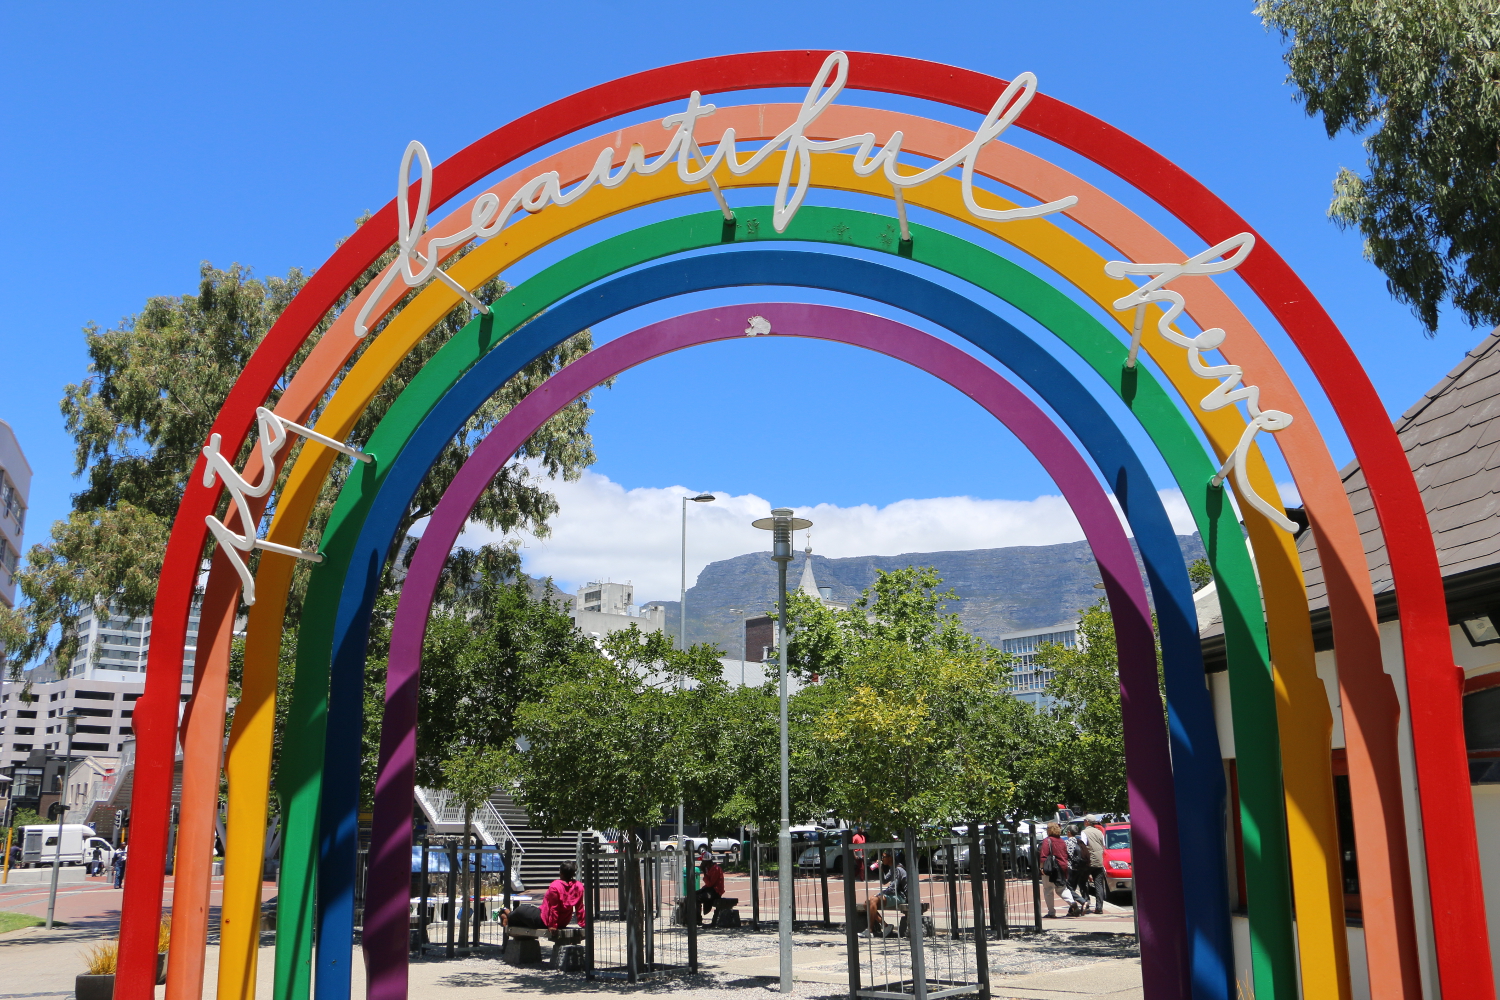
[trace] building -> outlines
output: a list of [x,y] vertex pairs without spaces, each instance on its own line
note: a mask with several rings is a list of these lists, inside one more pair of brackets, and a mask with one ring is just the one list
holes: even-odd
[[1048,699],[1044,690],[1053,673],[1052,669],[1038,669],[1034,663],[1036,654],[1044,643],[1060,644],[1067,649],[1077,649],[1078,637],[1078,622],[1006,633],[1000,636],[1000,651],[1012,655],[1011,691],[1020,699],[1035,704],[1044,704]]
[[599,637],[634,626],[643,633],[661,632],[665,624],[665,608],[659,605],[637,608],[633,602],[633,587],[630,583],[592,582],[583,586],[574,597],[570,614],[576,626],[584,633]]
[[[1494,331],[1395,422],[1423,498],[1444,584],[1453,661],[1464,673],[1464,723],[1484,885],[1474,887],[1478,898],[1493,898],[1500,889],[1500,331]],[[1416,802],[1417,779],[1407,716],[1409,708],[1398,611],[1389,559],[1366,481],[1358,463],[1351,463],[1340,472],[1363,540],[1374,592],[1384,667],[1393,677],[1403,716],[1399,749],[1420,953],[1431,955],[1432,943],[1423,834]],[[1348,799],[1348,766],[1328,597],[1313,529],[1299,531],[1297,541],[1308,596],[1318,675],[1324,681],[1333,720],[1331,765],[1341,830],[1350,836],[1340,845],[1351,952],[1363,952],[1362,908],[1358,867],[1358,836]],[[1211,582],[1195,595],[1202,644],[1228,776],[1233,787],[1236,771],[1222,616],[1215,585]],[[1500,919],[1489,920],[1491,958],[1500,968]],[[1424,957],[1424,978],[1431,984],[1435,972]],[[1368,984],[1355,983],[1355,996],[1367,995]]]
[[[767,614],[745,619],[744,624],[744,639],[743,660],[762,664],[774,658],[776,643],[774,618]],[[827,608],[840,611],[849,609],[849,603],[832,600],[832,587],[820,587],[817,583],[813,567],[812,552],[810,544],[806,549],[799,583],[792,593],[800,593],[820,603]]]
[[32,472],[10,424],[0,419],[0,603],[9,609],[15,606],[15,576],[23,549],[22,538],[32,476]]
[[[133,704],[144,693],[144,672],[151,639],[151,618],[88,613],[79,621],[79,646],[63,670],[55,661],[33,668],[21,683],[8,682],[0,696],[0,774],[8,767],[34,768],[33,754],[62,757],[67,748],[65,714],[74,710],[80,715],[73,742],[74,756],[91,756],[106,762],[116,760],[133,734]],[[196,600],[189,621],[181,678],[181,700],[186,701],[190,693],[198,623],[198,604]]]

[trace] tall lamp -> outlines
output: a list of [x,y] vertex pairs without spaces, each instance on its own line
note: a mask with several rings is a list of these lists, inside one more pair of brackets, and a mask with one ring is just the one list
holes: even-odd
[[59,798],[57,803],[58,815],[56,842],[46,922],[45,926],[49,929],[53,926],[56,900],[60,871],[60,859],[62,848],[64,823],[67,811],[66,801],[67,787],[66,776],[71,764],[73,739],[76,732],[78,714],[76,709],[70,709],[63,717],[66,723],[67,744],[66,763],[64,767],[64,779],[61,783]]
[[794,517],[791,508],[772,509],[772,517],[755,520],[752,526],[774,532],[772,558],[778,565],[778,613],[776,625],[776,643],[779,686],[780,796],[781,806],[778,871],[779,891],[780,989],[784,994],[792,991],[792,963],[791,946],[793,892],[789,789],[788,681],[786,659],[787,569],[792,557],[792,532],[813,526],[810,520]]
[[[713,494],[705,492],[695,496],[686,496],[682,497],[681,538],[681,567],[679,612],[680,616],[679,629],[679,645],[681,650],[686,651],[686,600],[685,595],[686,581],[686,504],[690,501],[697,503],[713,502],[716,498]],[[677,849],[682,852],[685,848],[685,820],[683,804],[680,799],[677,820]]]

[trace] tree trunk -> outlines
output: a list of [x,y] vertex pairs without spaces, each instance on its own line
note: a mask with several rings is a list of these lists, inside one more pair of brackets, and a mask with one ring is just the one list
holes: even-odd
[[462,868],[460,892],[464,910],[459,929],[459,947],[467,947],[469,943],[469,927],[472,912],[469,908],[472,904],[470,890],[471,864],[473,855],[467,851],[470,839],[469,834],[472,818],[472,807],[466,804],[464,810],[464,822],[461,837],[460,861]]

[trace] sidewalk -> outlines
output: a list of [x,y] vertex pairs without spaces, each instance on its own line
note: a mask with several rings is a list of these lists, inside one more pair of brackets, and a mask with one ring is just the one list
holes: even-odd
[[[614,980],[589,982],[580,975],[555,972],[543,966],[512,967],[495,958],[415,959],[410,968],[410,1000],[498,1000],[512,995],[530,997],[669,995],[675,1000],[754,1000],[776,994],[779,961],[775,931],[704,931],[700,938],[700,973],[633,985]],[[1109,906],[1104,915],[1044,921],[1045,932],[988,942],[993,997],[997,1000],[1080,1000],[1093,997],[1130,1000],[1141,998],[1140,969],[1129,908]],[[115,937],[121,895],[103,880],[90,880],[59,890],[58,918],[70,924],[50,930],[34,927],[0,936],[0,1000],[71,1000],[74,978],[82,969],[81,953],[97,942]],[[842,1000],[847,997],[847,959],[842,931],[798,931],[794,956],[795,1000]],[[46,894],[32,887],[0,886],[0,910],[45,914]],[[257,997],[270,1000],[274,949],[262,947],[257,979]],[[206,956],[205,997],[215,997],[219,947],[212,943]],[[355,998],[366,994],[363,963],[356,949],[352,985]],[[220,902],[216,879],[212,903]]]

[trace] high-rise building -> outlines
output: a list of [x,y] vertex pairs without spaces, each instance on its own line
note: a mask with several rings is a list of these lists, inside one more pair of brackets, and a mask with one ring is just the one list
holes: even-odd
[[633,587],[630,583],[590,582],[581,588],[574,598],[570,614],[576,626],[584,632],[599,637],[634,626],[643,633],[660,632],[665,624],[665,609],[656,604],[638,609],[633,602]]
[[1068,649],[1077,649],[1077,622],[1006,633],[1000,636],[1000,650],[1012,656],[1011,690],[1019,699],[1034,703],[1046,702],[1045,688],[1054,671],[1038,668],[1034,663],[1036,654],[1044,643],[1058,644]]
[[[89,613],[80,620],[78,649],[65,665],[54,660],[29,670],[21,683],[7,681],[0,696],[0,769],[24,765],[33,753],[62,754],[68,749],[64,714],[73,709],[80,716],[72,746],[75,754],[107,759],[117,758],[132,735],[134,703],[144,691],[146,661],[151,639],[151,618]],[[190,694],[199,620],[199,601],[195,599],[189,622],[182,668],[180,698],[185,702]]]
[[15,575],[23,551],[22,542],[32,472],[11,426],[0,418],[0,603],[9,609],[15,606]]

